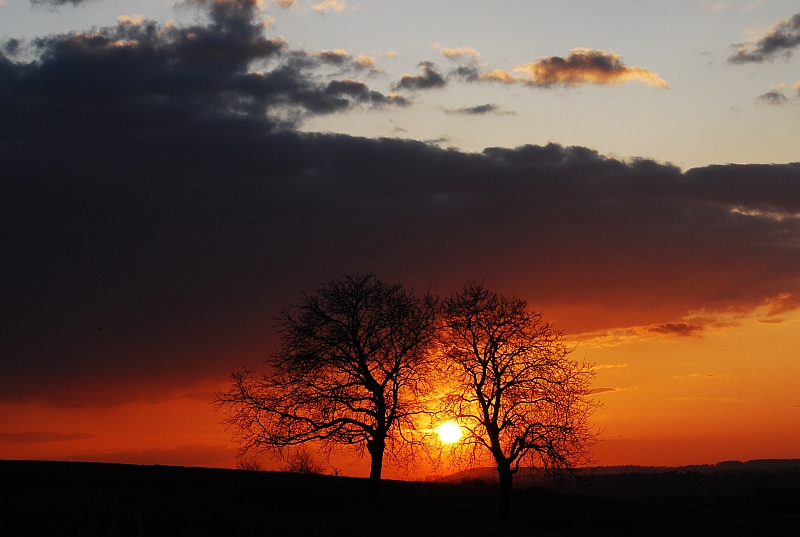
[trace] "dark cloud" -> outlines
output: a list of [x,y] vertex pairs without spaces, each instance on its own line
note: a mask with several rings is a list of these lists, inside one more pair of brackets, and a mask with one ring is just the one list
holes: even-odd
[[[471,280],[484,280],[499,291],[518,294],[569,333],[622,327],[677,324],[691,312],[744,312],[767,305],[774,314],[800,305],[800,164],[711,166],[687,171],[649,160],[619,161],[582,147],[533,146],[468,153],[416,141],[296,132],[294,114],[326,113],[380,100],[357,80],[321,81],[314,73],[320,61],[314,54],[287,50],[282,41],[263,38],[251,25],[252,4],[216,8],[208,25],[186,29],[127,23],[94,33],[52,36],[32,42],[41,58],[25,64],[6,53],[0,60],[0,398],[38,398],[60,405],[109,405],[137,399],[157,400],[193,391],[199,380],[224,380],[243,365],[258,365],[277,341],[271,319],[306,290],[346,272],[375,271],[382,279],[444,294]],[[258,74],[247,66],[262,61],[272,66]]]
[[489,103],[470,107],[465,107],[454,109],[447,109],[444,111],[448,114],[465,115],[476,115],[499,114],[513,115],[513,112],[502,111],[502,109],[497,105]]
[[398,95],[385,95],[376,91],[371,91],[365,83],[355,80],[333,80],[325,88],[325,94],[336,96],[347,96],[356,102],[369,103],[380,106],[381,105],[394,104],[400,106],[406,106],[412,103],[407,99]]
[[607,393],[612,392],[616,392],[620,391],[620,389],[615,387],[600,387],[592,389],[588,393],[589,395],[594,394]]
[[647,328],[649,332],[682,336],[691,336],[706,329],[701,325],[695,325],[683,323],[665,323]]
[[757,99],[766,103],[770,105],[777,106],[789,103],[789,101],[783,92],[779,90],[774,89],[761,95]]
[[37,432],[13,433],[6,433],[0,432],[0,442],[31,444],[82,440],[95,437],[95,435],[88,433],[82,433],[78,432],[72,433],[61,433],[57,432],[35,431]]
[[788,20],[780,20],[767,31],[765,35],[752,44],[741,43],[732,45],[738,50],[728,58],[728,62],[736,64],[753,63],[759,63],[774,59],[779,56],[791,57],[793,50],[800,47],[800,12]]
[[434,63],[427,61],[418,64],[422,71],[421,75],[413,75],[405,74],[394,86],[395,89],[413,90],[424,90],[444,87],[447,83],[445,78]]
[[[135,132],[138,123],[159,124],[163,135],[178,128],[200,128],[199,123],[223,119],[231,124],[248,123],[254,128],[268,129],[296,124],[309,114],[326,114],[347,110],[361,103],[381,105],[408,103],[368,89],[364,84],[359,94],[331,91],[333,82],[324,82],[316,71],[330,63],[339,64],[328,56],[288,50],[283,39],[264,37],[255,0],[222,1],[194,0],[192,4],[198,5],[208,12],[210,22],[189,27],[161,26],[154,21],[124,19],[116,26],[86,32],[37,38],[26,44],[11,40],[4,44],[4,56],[0,58],[0,81],[4,90],[0,101],[6,125],[25,125],[37,133],[49,128],[72,129],[87,125]],[[13,61],[22,48],[38,57],[33,62]]]

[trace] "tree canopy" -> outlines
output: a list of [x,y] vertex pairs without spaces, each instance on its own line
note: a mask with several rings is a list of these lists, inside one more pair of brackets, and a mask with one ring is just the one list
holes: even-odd
[[380,479],[385,450],[399,463],[413,463],[421,440],[416,430],[418,416],[426,411],[425,399],[431,392],[431,354],[429,350],[435,332],[436,304],[430,296],[416,297],[399,285],[389,285],[369,275],[348,275],[323,285],[313,293],[303,293],[298,304],[283,312],[276,321],[281,337],[281,347],[265,361],[271,369],[258,379],[249,369],[233,374],[229,391],[217,394],[217,405],[228,412],[225,423],[235,431],[244,453],[252,449],[280,450],[309,442],[317,442],[328,449],[338,445],[350,446],[363,456],[365,448],[371,458],[370,479],[376,487]]
[[456,422],[467,431],[466,438],[449,451],[456,460],[466,465],[491,457],[497,468],[503,493],[510,493],[514,475],[523,463],[540,468],[570,468],[586,461],[594,437],[586,421],[596,405],[586,397],[593,374],[590,367],[568,359],[571,349],[565,344],[563,334],[542,321],[541,314],[528,311],[524,300],[491,292],[484,284],[470,284],[444,301],[438,338],[444,373],[449,389],[442,402],[441,415]]

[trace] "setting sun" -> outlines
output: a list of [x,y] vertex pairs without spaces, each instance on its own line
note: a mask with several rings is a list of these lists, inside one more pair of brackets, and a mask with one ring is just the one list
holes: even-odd
[[449,444],[456,443],[461,439],[462,435],[461,427],[457,424],[451,421],[447,421],[440,425],[436,430],[440,440],[444,444]]

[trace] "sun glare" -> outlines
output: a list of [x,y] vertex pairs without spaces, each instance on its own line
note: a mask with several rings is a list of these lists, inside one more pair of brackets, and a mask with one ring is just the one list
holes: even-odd
[[436,430],[440,440],[444,444],[450,444],[458,442],[461,439],[462,435],[461,427],[457,424],[451,421],[448,421],[441,424]]

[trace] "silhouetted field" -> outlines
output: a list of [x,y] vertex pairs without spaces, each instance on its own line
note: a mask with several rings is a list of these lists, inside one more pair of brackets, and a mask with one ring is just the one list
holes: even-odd
[[[592,535],[611,536],[686,535],[721,536],[739,535],[758,536],[793,535],[800,526],[798,487],[800,472],[750,474],[734,486],[752,488],[752,495],[767,502],[759,508],[757,501],[746,504],[749,509],[736,509],[719,492],[730,486],[724,475],[704,475],[697,473],[624,474],[592,476],[601,480],[582,484],[570,493],[539,487],[515,490],[510,506],[501,510],[496,487],[478,479],[459,484],[383,481],[380,496],[370,495],[366,479],[237,470],[63,462],[0,461],[0,536],[120,535],[169,536],[394,535],[466,536],[525,535],[554,536]],[[776,498],[775,505],[765,505]]]

